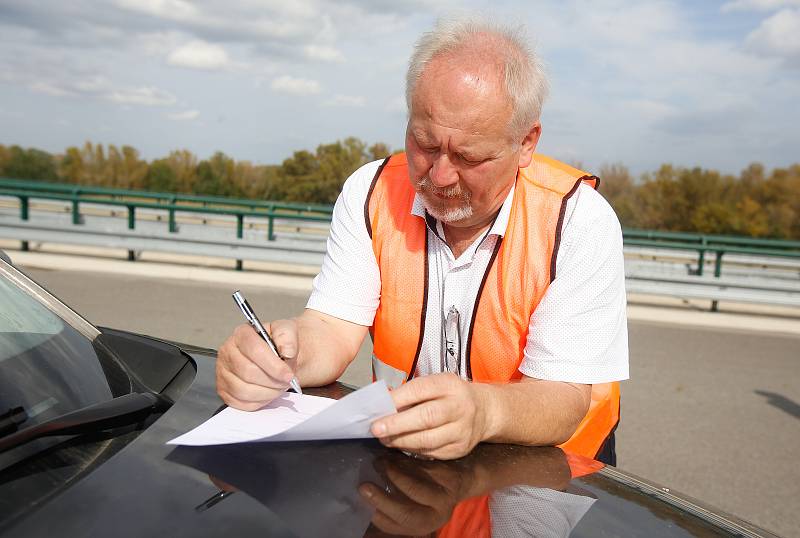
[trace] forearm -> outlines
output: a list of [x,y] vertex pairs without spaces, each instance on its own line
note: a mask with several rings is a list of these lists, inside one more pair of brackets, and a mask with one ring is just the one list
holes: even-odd
[[298,333],[298,358],[296,374],[302,386],[321,386],[332,382],[339,378],[357,353],[367,331],[366,327],[356,325],[308,308],[302,315],[296,318]]
[[591,399],[591,385],[536,380],[524,377],[521,382],[506,384],[475,384],[474,387],[485,411],[484,441],[544,446],[561,444],[569,439],[586,413]]

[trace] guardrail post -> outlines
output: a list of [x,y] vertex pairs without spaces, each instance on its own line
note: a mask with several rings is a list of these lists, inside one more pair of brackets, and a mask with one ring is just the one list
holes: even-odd
[[[243,227],[244,215],[240,213],[236,215],[237,219],[237,238],[242,240],[243,236]],[[236,259],[236,270],[240,272],[243,268],[243,261],[240,259]]]
[[83,223],[80,213],[79,208],[79,199],[72,199],[72,223],[75,225],[79,225]]
[[[722,258],[724,251],[718,250],[716,252],[715,267],[714,274],[715,278],[719,278],[721,276]],[[712,301],[711,310],[713,312],[718,312],[718,303],[717,299]]]
[[169,214],[169,233],[175,233],[179,230],[176,223],[175,212],[176,197],[172,196],[169,200],[170,207],[168,212]]
[[701,243],[702,247],[699,252],[698,268],[697,275],[702,276],[704,271],[705,255],[707,243],[707,239],[704,235],[701,238]]
[[[131,204],[127,206],[128,214],[128,229],[135,230],[135,210],[136,206]],[[135,251],[128,249],[128,261],[135,261]]]
[[269,217],[268,215],[268,240],[273,241],[275,240],[274,227],[274,216],[270,215]]
[[[25,221],[29,220],[29,198],[26,196],[20,196],[20,216],[21,220]],[[21,241],[21,251],[29,251],[29,245],[28,241]]]

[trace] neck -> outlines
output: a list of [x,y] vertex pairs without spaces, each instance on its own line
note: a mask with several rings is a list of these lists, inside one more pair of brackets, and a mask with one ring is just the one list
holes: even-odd
[[488,230],[493,220],[483,224],[469,227],[456,227],[449,225],[443,223],[445,239],[452,252],[454,257],[457,258],[482,234]]

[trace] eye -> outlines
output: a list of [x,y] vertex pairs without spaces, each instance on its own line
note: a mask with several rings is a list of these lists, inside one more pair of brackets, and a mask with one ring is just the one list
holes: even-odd
[[457,154],[457,158],[458,157],[460,161],[469,166],[474,166],[479,164],[484,161],[480,159],[478,159],[470,158],[461,154]]

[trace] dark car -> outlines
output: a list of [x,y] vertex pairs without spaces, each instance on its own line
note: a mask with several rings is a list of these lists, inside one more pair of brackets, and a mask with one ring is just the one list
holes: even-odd
[[[371,440],[303,443],[254,443],[206,447],[173,447],[164,443],[205,421],[224,406],[214,391],[214,351],[92,325],[12,266],[0,258],[0,536],[377,536],[400,535],[481,536],[773,536],[765,531],[595,461],[565,453],[557,448],[534,448],[509,445],[480,445],[464,459],[442,462],[414,459]],[[339,383],[309,392],[338,399],[353,389]]]

